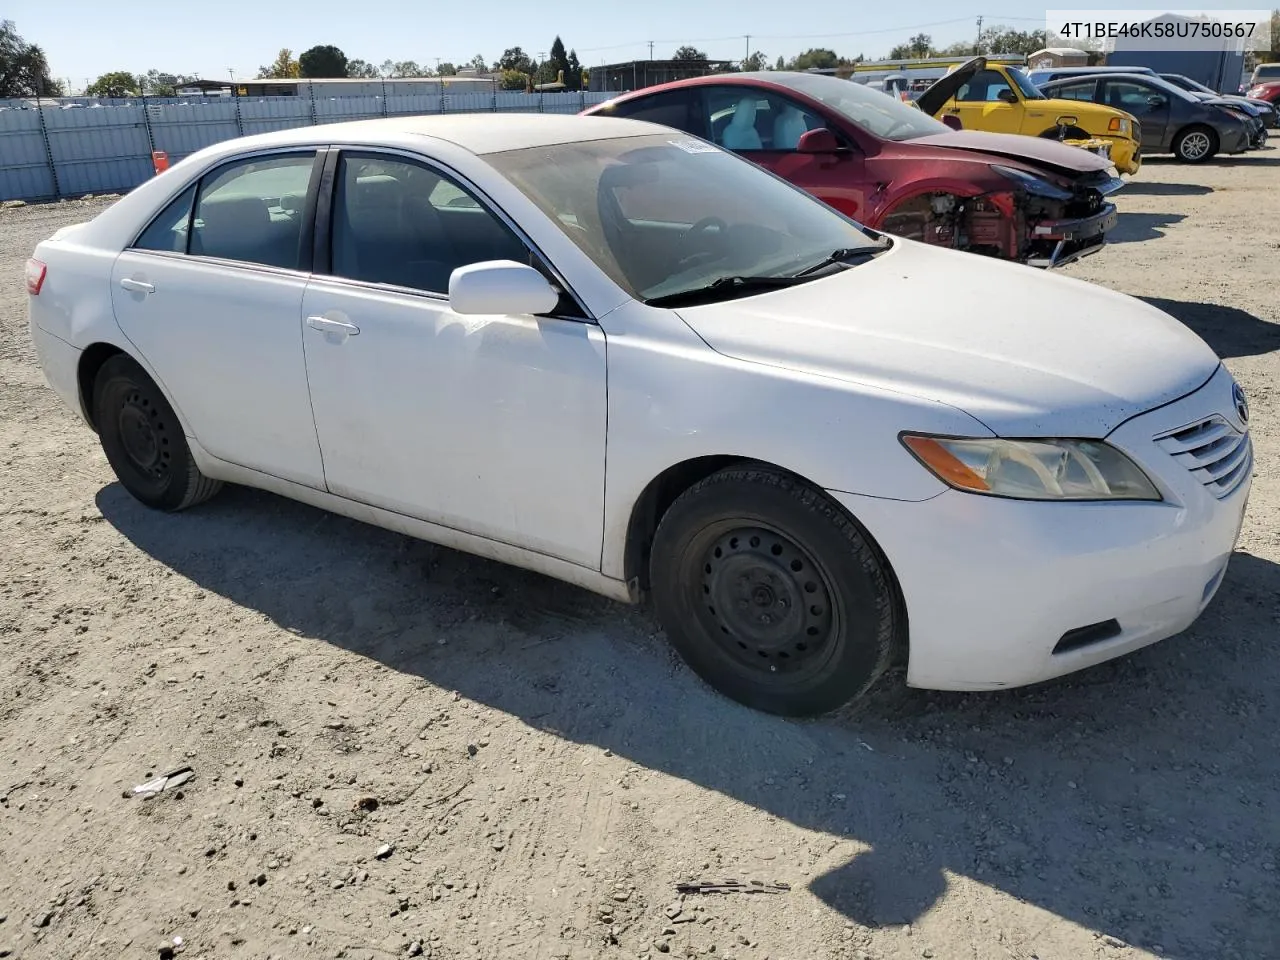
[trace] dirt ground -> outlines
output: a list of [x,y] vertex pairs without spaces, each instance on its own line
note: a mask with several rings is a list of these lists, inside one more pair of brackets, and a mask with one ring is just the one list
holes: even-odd
[[[713,694],[676,661],[649,616],[565,586],[240,488],[177,517],[146,512],[120,489],[92,435],[44,386],[27,334],[21,265],[39,238],[95,211],[80,203],[0,212],[0,942],[0,957],[156,958],[179,937],[188,958],[594,958],[710,955],[738,960],[1196,958],[1280,957],[1280,467],[1280,149],[1195,168],[1151,161],[1118,198],[1123,214],[1110,248],[1067,272],[1149,300],[1196,329],[1224,358],[1251,396],[1257,469],[1243,540],[1218,598],[1192,631],[1117,662],[1038,688],[975,696],[909,691],[895,674],[859,709],[840,719],[798,724],[751,712]],[[677,881],[730,878],[790,884],[778,894],[677,896]],[[123,797],[135,783],[189,764],[196,778],[149,801]]]

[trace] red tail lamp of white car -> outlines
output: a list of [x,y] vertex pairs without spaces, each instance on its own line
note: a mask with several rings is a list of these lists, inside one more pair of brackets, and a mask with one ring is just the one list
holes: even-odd
[[1220,586],[1249,495],[1252,458],[1244,396],[1212,351],[1177,321],[1149,305],[1077,280],[872,232],[746,160],[671,129],[631,120],[547,116],[394,118],[286,131],[223,143],[186,158],[96,216],[39,244],[27,272],[32,336],[49,383],[96,431],[120,483],[145,506],[168,511],[194,506],[228,482],[255,486],[411,535],[534,570],[626,602],[650,599],[674,646],[709,684],[746,704],[782,714],[819,714],[860,695],[899,657],[912,686],[987,690],[1045,680],[1128,652],[1186,629]]

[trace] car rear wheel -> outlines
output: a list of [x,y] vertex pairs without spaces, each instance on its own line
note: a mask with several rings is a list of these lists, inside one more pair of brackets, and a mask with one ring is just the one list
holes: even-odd
[[107,359],[98,372],[94,384],[92,411],[102,447],[119,481],[131,495],[149,507],[169,511],[181,510],[210,498],[222,487],[221,482],[204,476],[195,464],[178,418],[160,390],[135,361],[123,354]]
[[826,713],[863,694],[889,666],[902,623],[888,566],[863,530],[823,493],[775,469],[745,467],[727,468],[699,482],[678,498],[661,520],[651,552],[650,579],[656,610],[672,644],[691,668],[720,693],[751,707],[780,715],[805,716]]
[[1192,126],[1180,132],[1175,139],[1173,146],[1173,152],[1178,159],[1187,163],[1199,163],[1208,160],[1217,152],[1218,146],[1217,136],[1212,129],[1204,126]]

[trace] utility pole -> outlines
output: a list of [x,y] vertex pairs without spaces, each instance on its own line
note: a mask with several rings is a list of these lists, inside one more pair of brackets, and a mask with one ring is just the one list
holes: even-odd
[[653,59],[653,55],[654,41],[648,41],[649,51],[649,60],[652,61]]
[[977,17],[977,33],[974,51],[975,55],[981,55],[981,41],[983,17],[981,15]]

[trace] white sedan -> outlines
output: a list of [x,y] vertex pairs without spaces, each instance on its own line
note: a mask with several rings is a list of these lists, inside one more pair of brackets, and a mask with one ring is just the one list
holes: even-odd
[[667,128],[625,119],[478,115],[392,119],[292,130],[221,143],[185,159],[89,221],[41,242],[27,268],[32,335],[49,384],[95,429],[120,483],[147,507],[176,511],[208,499],[224,481],[254,486],[400,532],[538,571],[626,602],[651,597],[670,639],[693,669],[724,694],[766,711],[797,715],[825,712],[861,694],[899,656],[911,686],[985,690],[1036,682],[1112,658],[1186,629],[1215,595],[1240,530],[1253,467],[1244,395],[1212,351],[1173,318],[1136,300],[1060,276],[882,235],[863,228],[751,163]]

